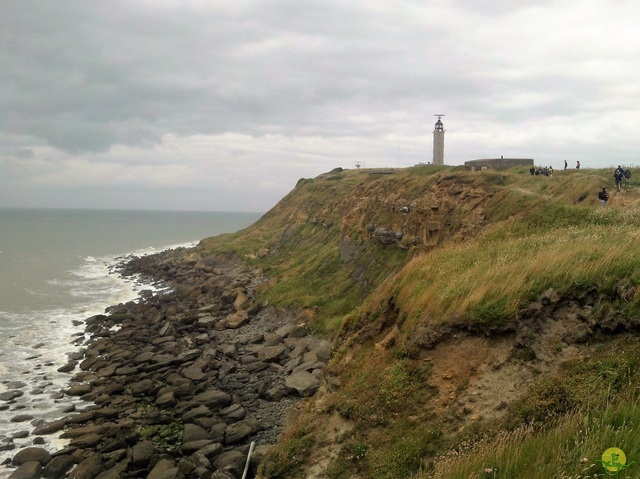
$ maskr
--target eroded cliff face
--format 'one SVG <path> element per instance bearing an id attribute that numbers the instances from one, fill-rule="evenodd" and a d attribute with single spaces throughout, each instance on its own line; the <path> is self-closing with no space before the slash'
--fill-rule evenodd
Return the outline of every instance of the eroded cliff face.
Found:
<path id="1" fill-rule="evenodd" d="M 459 242 L 477 236 L 487 224 L 491 209 L 495 207 L 495 196 L 500 190 L 502 174 L 494 172 L 473 172 L 449 168 L 432 170 L 426 167 L 394 171 L 345 171 L 339 170 L 311 179 L 300 180 L 296 188 L 263 217 L 245 236 L 261 246 L 245 252 L 246 258 L 261 260 L 282 283 L 289 275 L 314 280 L 314 276 L 301 266 L 285 273 L 286 258 L 300 265 L 299 257 L 305 254 L 329 258 L 328 262 L 335 262 L 334 252 L 339 251 L 338 265 L 316 267 L 316 273 L 327 277 L 340 268 L 354 279 L 353 287 L 361 288 L 361 294 L 366 295 L 379 285 L 382 280 L 398 270 L 412 258 L 452 241 Z"/>
<path id="2" fill-rule="evenodd" d="M 388 172 L 381 174 L 374 172 L 342 172 L 312 180 L 307 180 L 297 187 L 301 190 L 305 188 L 316 194 L 307 196 L 303 191 L 293 192 L 289 201 L 281 202 L 279 209 L 286 209 L 292 225 L 307 222 L 327 229 L 338 223 L 341 237 L 346 238 L 354 237 L 365 238 L 383 244 L 393 244 L 403 248 L 429 249 L 448 239 L 462 240 L 481 229 L 486 219 L 486 206 L 497 190 L 492 181 L 487 181 L 487 176 L 500 177 L 497 173 L 461 171 L 426 176 L 416 175 L 406 171 Z M 292 204 L 299 198 L 303 199 L 299 204 Z"/>
<path id="3" fill-rule="evenodd" d="M 503 329 L 485 332 L 457 326 L 442 329 L 408 358 L 396 341 L 418 336 L 420 331 L 403 331 L 402 319 L 389 299 L 375 314 L 358 323 L 360 327 L 336 334 L 333 358 L 325 374 L 325 386 L 302 408 L 282 440 L 293 452 L 297 440 L 302 445 L 284 474 L 266 464 L 263 477 L 364 477 L 381 464 L 384 447 L 422 456 L 417 462 L 435 457 L 438 441 L 504 420 L 511 407 L 542 377 L 553 377 L 565 363 L 585 361 L 603 352 L 598 336 L 635 327 L 617 319 L 612 309 L 611 327 L 593 315 L 594 305 L 604 301 L 627 301 L 622 293 L 615 297 L 605 297 L 595 290 L 572 295 L 549 290 L 526 306 Z M 281 216 L 284 232 L 264 255 L 282 254 L 288 246 L 320 241 L 337 243 L 342 266 L 358 277 L 357 284 L 368 294 L 414 257 L 457 242 L 472 241 L 490 227 L 523 211 L 506 211 L 505 190 L 510 188 L 525 196 L 557 195 L 566 185 L 550 184 L 550 192 L 531 191 L 539 184 L 506 185 L 514 178 L 495 172 L 472 172 L 448 168 L 435 171 L 333 171 L 312 180 L 301 180 L 294 191 L 266 216 L 270 221 Z M 417 452 L 403 442 L 406 437 L 433 443 L 433 449 Z M 366 275 L 376 261 L 390 260 L 383 274 L 373 281 Z M 625 208 L 638 199 L 631 193 L 616 199 Z M 568 204 L 579 204 L 585 196 L 578 188 Z M 410 436 L 416 430 L 424 430 L 427 438 Z M 270 464 L 286 460 L 271 457 Z M 375 477 L 409 477 L 383 474 Z M 607 343 L 606 350 L 618 347 Z"/>

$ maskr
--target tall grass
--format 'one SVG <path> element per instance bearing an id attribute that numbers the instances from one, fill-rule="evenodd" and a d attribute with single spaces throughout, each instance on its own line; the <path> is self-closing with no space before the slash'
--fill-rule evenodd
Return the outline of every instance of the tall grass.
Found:
<path id="1" fill-rule="evenodd" d="M 627 221 L 605 221 L 599 217 L 591 223 L 567 227 L 530 229 L 528 236 L 514 236 L 508 229 L 505 225 L 480 241 L 450 246 L 413 260 L 395 279 L 388 292 L 395 297 L 395 304 L 399 305 L 399 314 L 406 316 L 407 326 L 411 326 L 427 317 L 436 322 L 448 322 L 462 317 L 471 322 L 484 322 L 492 320 L 483 311 L 494 311 L 494 318 L 512 316 L 518 308 L 550 287 L 562 293 L 577 287 L 594 287 L 603 292 L 613 291 L 617 283 L 626 278 L 635 283 L 640 282 L 640 251 L 636 247 L 639 236 L 640 215 L 630 214 Z M 602 216 L 619 217 L 616 213 L 603 212 Z"/>
<path id="2" fill-rule="evenodd" d="M 418 474 L 416 479 L 492 479 L 496 478 L 561 479 L 584 479 L 608 476 L 601 463 L 603 452 L 611 447 L 619 447 L 626 455 L 629 468 L 617 476 L 623 478 L 640 476 L 640 405 L 634 397 L 608 407 L 597 417 L 592 417 L 585 413 L 575 412 L 564 417 L 542 430 L 531 425 L 523 426 L 513 431 L 504 431 L 496 436 L 484 439 L 466 450 L 454 450 L 435 458 L 432 471 Z"/>

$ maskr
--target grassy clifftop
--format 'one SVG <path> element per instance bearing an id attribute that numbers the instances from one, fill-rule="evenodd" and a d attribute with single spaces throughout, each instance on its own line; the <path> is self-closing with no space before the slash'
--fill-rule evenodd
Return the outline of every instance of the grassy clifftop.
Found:
<path id="1" fill-rule="evenodd" d="M 258 266 L 271 281 L 261 294 L 272 304 L 294 309 L 320 333 L 334 338 L 335 355 L 326 373 L 327 387 L 304 405 L 261 471 L 264 477 L 398 478 L 403 477 L 595 477 L 604 470 L 596 461 L 607 447 L 620 446 L 632 460 L 640 457 L 640 440 L 631 433 L 640 420 L 635 387 L 640 376 L 640 348 L 634 335 L 640 324 L 640 250 L 637 246 L 640 196 L 634 176 L 630 187 L 619 193 L 613 192 L 611 170 L 558 171 L 553 177 L 529 176 L 527 169 L 475 172 L 432 166 L 396 170 L 335 170 L 317 178 L 300 180 L 295 189 L 253 226 L 236 234 L 204 240 L 199 247 L 203 256 L 231 250 Z M 595 195 L 605 185 L 612 195 L 607 209 L 600 208 Z"/>

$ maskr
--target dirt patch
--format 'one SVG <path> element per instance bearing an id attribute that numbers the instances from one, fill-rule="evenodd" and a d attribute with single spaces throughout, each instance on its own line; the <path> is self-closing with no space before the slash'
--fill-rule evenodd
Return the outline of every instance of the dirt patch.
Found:
<path id="1" fill-rule="evenodd" d="M 312 455 L 307 462 L 311 465 L 304 476 L 308 479 L 321 479 L 326 478 L 327 471 L 331 464 L 335 463 L 343 446 L 343 441 L 351 432 L 356 424 L 344 418 L 339 413 L 336 412 L 323 418 L 326 422 L 318 439 L 320 446 L 312 451 Z"/>
<path id="2" fill-rule="evenodd" d="M 450 335 L 431 350 L 422 352 L 421 359 L 432 364 L 431 382 L 438 388 L 438 393 L 432 402 L 439 415 L 447 415 L 453 419 L 450 423 L 453 430 L 462 429 L 472 422 L 480 420 L 491 421 L 502 418 L 510 403 L 520 398 L 539 377 L 554 374 L 564 362 L 588 356 L 592 350 L 586 341 L 593 336 L 590 302 L 573 298 L 561 298 L 551 289 L 520 314 L 513 332 L 491 336 L 480 336 L 462 332 Z"/>

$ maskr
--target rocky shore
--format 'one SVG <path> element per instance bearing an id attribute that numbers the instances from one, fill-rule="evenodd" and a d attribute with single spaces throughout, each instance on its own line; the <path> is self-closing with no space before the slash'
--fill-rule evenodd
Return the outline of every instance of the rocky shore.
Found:
<path id="1" fill-rule="evenodd" d="M 147 478 L 151 479 L 242 478 L 250 447 L 255 443 L 246 478 L 254 477 L 258 463 L 271 445 L 276 442 L 289 407 L 301 398 L 314 394 L 320 385 L 323 370 L 330 356 L 330 342 L 310 336 L 303 318 L 256 302 L 256 290 L 264 286 L 266 279 L 234 255 L 223 255 L 203 260 L 194 249 L 184 248 L 130 260 L 120 266 L 119 273 L 126 276 L 142 275 L 168 288 L 162 292 L 145 291 L 139 300 L 111 307 L 104 314 L 88 318 L 84 335 L 77 338 L 83 349 L 58 369 L 70 375 L 69 386 L 63 393 L 83 400 L 83 406 L 56 421 L 32 423 L 33 446 L 20 449 L 6 467 L 12 479 L 63 478 L 84 479 Z M 65 448 L 52 452 L 41 445 L 47 436 L 55 434 L 69 441 Z M 9 404 L 13 399 L 10 393 L 2 400 Z"/>

